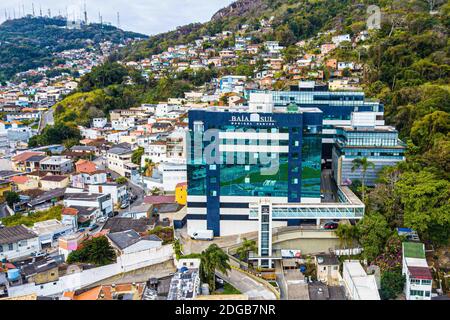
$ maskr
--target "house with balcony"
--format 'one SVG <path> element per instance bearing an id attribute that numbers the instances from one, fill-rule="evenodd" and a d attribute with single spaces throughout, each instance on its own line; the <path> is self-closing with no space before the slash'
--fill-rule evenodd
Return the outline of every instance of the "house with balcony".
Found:
<path id="1" fill-rule="evenodd" d="M 55 175 L 63 175 L 69 173 L 73 171 L 73 162 L 72 160 L 62 156 L 52 156 L 45 159 L 40 162 L 40 170 L 43 171 L 49 172 Z"/>
<path id="2" fill-rule="evenodd" d="M 425 247 L 423 243 L 415 242 L 402 242 L 402 273 L 406 278 L 404 291 L 407 300 L 431 300 L 432 282 L 433 279 L 425 255 Z"/>
<path id="3" fill-rule="evenodd" d="M 109 150 L 108 150 L 106 155 L 107 159 L 107 168 L 125 177 L 130 178 L 138 174 L 138 165 L 133 164 L 131 160 L 133 152 L 130 145 L 126 143 L 124 143 L 114 146 Z"/>

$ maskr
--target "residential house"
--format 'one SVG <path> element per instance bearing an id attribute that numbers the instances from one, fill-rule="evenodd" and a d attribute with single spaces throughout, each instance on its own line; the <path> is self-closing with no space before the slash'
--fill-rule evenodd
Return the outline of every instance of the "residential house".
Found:
<path id="1" fill-rule="evenodd" d="M 113 203 L 110 194 L 95 194 L 87 192 L 76 192 L 72 193 L 66 193 L 64 197 L 64 207 L 72 207 L 78 209 L 80 216 L 84 214 L 86 218 L 84 222 L 97 218 L 111 215 L 113 211 Z M 85 208 L 85 210 L 80 210 L 80 208 Z"/>
<path id="2" fill-rule="evenodd" d="M 43 171 L 50 172 L 55 175 L 63 175 L 69 173 L 73 171 L 73 164 L 72 160 L 61 156 L 51 156 L 40 162 L 40 170 Z"/>
<path id="3" fill-rule="evenodd" d="M 116 251 L 118 255 L 126 254 L 130 254 L 151 249 L 156 249 L 162 247 L 162 240 L 155 235 L 148 235 L 142 236 L 134 230 L 128 230 L 124 231 L 115 233 L 108 233 L 106 236 L 113 247 Z"/>
<path id="4" fill-rule="evenodd" d="M 404 290 L 407 300 L 431 300 L 432 283 L 433 279 L 425 255 L 425 247 L 423 243 L 415 242 L 402 242 L 402 273 L 406 278 L 405 286 Z"/>
<path id="5" fill-rule="evenodd" d="M 34 156 L 45 156 L 45 152 L 26 151 L 21 153 L 20 153 L 13 157 L 12 158 L 12 169 L 16 171 L 27 172 L 27 170 L 26 161 L 30 158 Z M 29 170 L 28 172 L 35 171 L 33 170 Z"/>
<path id="6" fill-rule="evenodd" d="M 53 247 L 57 242 L 58 238 L 65 235 L 70 234 L 75 231 L 72 225 L 67 225 L 55 219 L 51 219 L 46 221 L 36 222 L 31 229 L 34 232 L 39 236 L 39 241 L 42 248 L 49 247 Z"/>
<path id="7" fill-rule="evenodd" d="M 133 152 L 132 148 L 127 144 L 122 144 L 114 146 L 109 150 L 108 150 L 106 155 L 107 159 L 107 165 L 109 169 L 125 177 L 130 178 L 138 173 L 137 172 L 138 166 L 131 162 L 131 159 Z"/>
<path id="8" fill-rule="evenodd" d="M 23 225 L 19 225 L 17 226 L 0 228 L 0 260 L 6 259 L 9 260 L 14 260 L 28 256 L 33 253 L 39 252 L 41 248 L 38 235 Z"/>
<path id="9" fill-rule="evenodd" d="M 19 191 L 23 191 L 40 188 L 39 187 L 39 182 L 26 176 L 15 176 L 9 179 L 16 186 L 16 190 Z"/>
<path id="10" fill-rule="evenodd" d="M 334 255 L 326 254 L 323 254 L 315 256 L 315 260 L 317 273 L 317 279 L 322 282 L 326 283 L 326 284 L 331 286 L 335 285 L 339 285 L 340 276 L 339 271 L 339 262 L 338 258 Z"/>
<path id="11" fill-rule="evenodd" d="M 48 175 L 40 179 L 41 189 L 46 191 L 55 189 L 66 188 L 69 184 L 69 176 L 57 175 Z"/>

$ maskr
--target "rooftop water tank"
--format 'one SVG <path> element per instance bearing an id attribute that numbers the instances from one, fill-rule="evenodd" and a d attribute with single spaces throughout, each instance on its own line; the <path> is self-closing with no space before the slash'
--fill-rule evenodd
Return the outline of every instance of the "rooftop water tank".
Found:
<path id="1" fill-rule="evenodd" d="M 8 279 L 11 281 L 15 281 L 19 279 L 20 277 L 20 273 L 19 269 L 10 269 L 7 271 Z"/>

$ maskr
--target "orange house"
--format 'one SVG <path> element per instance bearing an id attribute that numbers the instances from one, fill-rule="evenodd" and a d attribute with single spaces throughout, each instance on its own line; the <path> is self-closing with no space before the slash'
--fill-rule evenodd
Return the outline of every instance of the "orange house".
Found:
<path id="1" fill-rule="evenodd" d="M 93 173 L 97 171 L 96 164 L 93 162 L 86 160 L 81 159 L 77 161 L 75 165 L 76 167 L 76 172 L 79 173 L 89 173 L 87 174 Z"/>

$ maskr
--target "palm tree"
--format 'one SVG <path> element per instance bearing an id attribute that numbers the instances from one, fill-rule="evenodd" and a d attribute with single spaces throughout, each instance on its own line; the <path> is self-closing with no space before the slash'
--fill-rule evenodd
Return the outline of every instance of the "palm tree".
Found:
<path id="1" fill-rule="evenodd" d="M 150 177 L 153 175 L 153 171 L 156 164 L 150 159 L 146 158 L 145 160 L 145 164 L 144 171 L 145 176 Z"/>
<path id="2" fill-rule="evenodd" d="M 201 257 L 200 274 L 203 282 L 208 283 L 210 288 L 211 292 L 215 291 L 215 271 L 217 270 L 226 275 L 231 268 L 229 264 L 229 258 L 227 254 L 220 248 L 216 244 L 212 244 L 205 250 L 201 253 Z"/>
<path id="3" fill-rule="evenodd" d="M 370 168 L 374 169 L 375 168 L 375 164 L 374 163 L 369 161 L 366 157 L 362 157 L 364 158 L 357 158 L 352 161 L 353 164 L 351 170 L 353 172 L 358 169 L 362 170 L 361 171 L 362 194 L 362 199 L 364 203 L 365 200 L 365 178 L 367 170 Z"/>
<path id="4" fill-rule="evenodd" d="M 248 259 L 249 252 L 257 250 L 256 241 L 252 240 L 247 240 L 249 239 L 244 238 L 242 243 L 241 245 L 236 251 L 239 256 L 240 260 Z"/>

